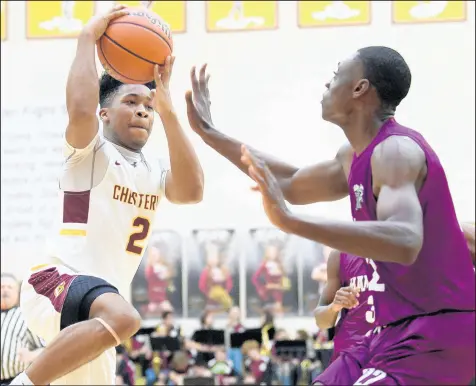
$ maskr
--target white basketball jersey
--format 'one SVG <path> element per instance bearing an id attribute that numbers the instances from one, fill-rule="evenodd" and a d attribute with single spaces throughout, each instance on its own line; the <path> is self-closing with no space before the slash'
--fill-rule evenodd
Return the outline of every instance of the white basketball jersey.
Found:
<path id="1" fill-rule="evenodd" d="M 97 136 L 88 148 L 79 150 L 70 148 L 60 184 L 60 218 L 54 245 L 54 256 L 68 266 L 81 273 L 101 277 L 124 293 L 129 291 L 131 282 L 139 266 L 153 226 L 157 207 L 163 195 L 165 179 L 167 170 L 161 166 L 159 162 L 149 164 L 141 154 L 131 152 Z M 80 187 L 79 180 L 83 181 Z"/>

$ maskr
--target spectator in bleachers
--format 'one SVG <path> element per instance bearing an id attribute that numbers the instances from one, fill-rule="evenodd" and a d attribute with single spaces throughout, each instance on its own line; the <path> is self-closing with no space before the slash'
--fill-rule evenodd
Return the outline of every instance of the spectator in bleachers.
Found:
<path id="1" fill-rule="evenodd" d="M 239 307 L 235 306 L 230 309 L 228 317 L 227 330 L 228 333 L 241 333 L 245 331 L 245 328 L 241 322 L 241 311 Z M 232 362 L 234 371 L 238 374 L 242 374 L 242 366 L 243 358 L 240 348 L 232 348 L 230 347 L 228 351 L 228 357 Z"/>
<path id="2" fill-rule="evenodd" d="M 129 359 L 128 355 L 124 346 L 121 345 L 116 347 L 116 361 L 117 365 L 116 370 L 116 384 L 131 386 L 135 385 L 135 367 L 131 360 Z"/>
<path id="3" fill-rule="evenodd" d="M 272 377 L 272 366 L 269 357 L 264 355 L 260 354 L 260 346 L 258 342 L 254 341 L 246 341 L 242 347 L 242 351 L 244 358 L 244 378 L 251 374 L 257 384 L 270 384 Z"/>

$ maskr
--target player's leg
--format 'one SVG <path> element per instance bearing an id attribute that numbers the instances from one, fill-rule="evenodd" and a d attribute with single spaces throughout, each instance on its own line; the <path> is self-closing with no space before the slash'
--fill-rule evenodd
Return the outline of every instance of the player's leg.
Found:
<path id="1" fill-rule="evenodd" d="M 369 359 L 369 345 L 372 337 L 365 337 L 363 340 L 357 343 L 352 347 L 341 352 L 339 356 L 313 381 L 313 385 L 352 385 L 361 376 L 362 371 Z"/>
<path id="2" fill-rule="evenodd" d="M 50 279 L 46 286 L 41 282 L 29 281 L 32 286 L 37 286 L 39 291 L 46 287 L 51 288 L 55 291 L 55 297 L 51 301 L 57 310 L 62 310 L 61 319 L 61 331 L 47 346 L 26 371 L 15 380 L 13 384 L 27 384 L 42 385 L 49 384 L 96 358 L 108 349 L 117 345 L 129 338 L 140 328 L 140 317 L 136 310 L 118 294 L 116 289 L 103 280 L 98 278 L 86 276 L 77 276 L 69 288 L 61 291 L 67 293 L 63 299 L 63 304 L 53 302 L 61 302 L 61 293 L 56 296 L 57 288 L 61 287 L 62 283 L 54 290 L 54 284 Z M 63 277 L 58 275 L 57 283 Z"/>
<path id="3" fill-rule="evenodd" d="M 356 385 L 372 384 L 377 386 L 388 385 L 426 384 L 431 385 L 468 385 L 475 373 L 475 349 L 474 345 L 475 333 L 475 312 L 447 312 L 430 316 L 419 317 L 385 329 L 374 340 L 370 348 L 371 358 L 363 370 L 363 374 L 357 381 Z"/>

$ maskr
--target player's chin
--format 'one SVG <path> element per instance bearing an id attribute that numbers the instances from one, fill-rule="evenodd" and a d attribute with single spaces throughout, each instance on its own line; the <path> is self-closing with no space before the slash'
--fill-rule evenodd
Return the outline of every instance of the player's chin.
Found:
<path id="1" fill-rule="evenodd" d="M 135 130 L 129 134 L 128 143 L 130 143 L 132 148 L 137 149 L 141 149 L 147 142 L 149 138 L 149 132 L 143 129 L 138 129 L 137 131 Z"/>

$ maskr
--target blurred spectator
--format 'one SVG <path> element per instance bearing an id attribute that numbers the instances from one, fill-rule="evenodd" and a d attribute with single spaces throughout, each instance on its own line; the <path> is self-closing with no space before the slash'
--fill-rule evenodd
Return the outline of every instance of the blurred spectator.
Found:
<path id="1" fill-rule="evenodd" d="M 230 309 L 228 317 L 227 329 L 227 333 L 241 333 L 246 330 L 241 322 L 241 311 L 239 307 L 235 306 Z M 242 371 L 242 367 L 243 357 L 240 349 L 230 347 L 228 351 L 228 358 L 233 362 L 233 368 L 236 373 L 241 375 Z"/>
<path id="2" fill-rule="evenodd" d="M 130 386 L 135 385 L 135 367 L 133 363 L 129 358 L 127 354 L 126 350 L 124 346 L 121 345 L 116 347 L 116 361 L 117 365 L 116 370 L 116 384 L 126 385 Z M 117 383 L 121 381 L 123 383 Z"/>
<path id="3" fill-rule="evenodd" d="M 236 333 L 243 332 L 245 329 L 242 323 L 241 322 L 241 311 L 239 307 L 235 306 L 230 309 L 228 316 L 228 318 L 227 329 L 228 329 L 232 332 Z"/>
<path id="4" fill-rule="evenodd" d="M 1 276 L 1 372 L 1 383 L 7 384 L 28 367 L 28 366 L 41 351 L 43 347 L 42 341 L 28 330 L 27 326 L 20 309 L 18 306 L 19 300 L 19 284 L 14 275 L 7 273 L 2 273 Z"/>
<path id="5" fill-rule="evenodd" d="M 214 359 L 210 360 L 208 363 L 208 367 L 212 374 L 217 375 L 234 375 L 233 363 L 229 360 L 227 358 L 226 352 L 224 348 L 220 348 L 215 351 L 215 355 Z"/>
<path id="6" fill-rule="evenodd" d="M 175 386 L 178 385 L 183 385 L 184 378 L 190 375 L 191 365 L 190 358 L 187 352 L 183 351 L 176 351 L 173 355 L 170 365 L 170 370 L 168 374 L 167 385 Z"/>
<path id="7" fill-rule="evenodd" d="M 272 368 L 269 357 L 260 354 L 260 346 L 258 342 L 254 341 L 246 341 L 242 347 L 242 352 L 244 356 L 244 369 L 245 377 L 249 374 L 251 374 L 257 384 L 271 384 L 272 374 Z"/>

